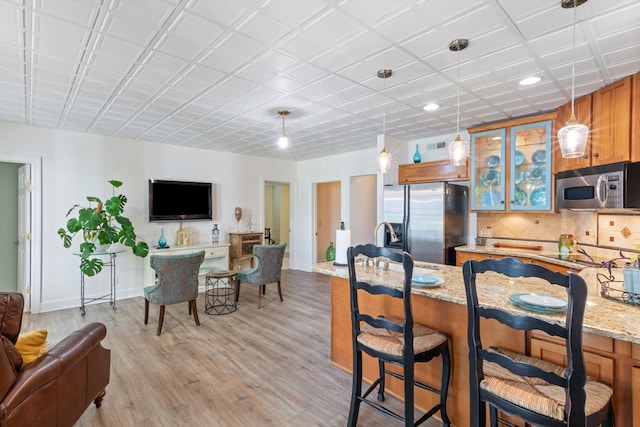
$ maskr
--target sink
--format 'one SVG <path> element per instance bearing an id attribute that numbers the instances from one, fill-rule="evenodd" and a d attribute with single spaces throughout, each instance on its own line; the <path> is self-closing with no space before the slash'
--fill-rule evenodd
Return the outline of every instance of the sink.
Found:
<path id="1" fill-rule="evenodd" d="M 434 270 L 421 267 L 415 267 L 414 265 L 413 271 L 413 275 L 427 275 L 432 273 L 436 271 Z M 401 264 L 395 263 L 390 263 L 389 266 L 389 270 L 397 271 L 402 272 L 403 268 Z M 380 265 L 382 266 L 382 262 Z"/>

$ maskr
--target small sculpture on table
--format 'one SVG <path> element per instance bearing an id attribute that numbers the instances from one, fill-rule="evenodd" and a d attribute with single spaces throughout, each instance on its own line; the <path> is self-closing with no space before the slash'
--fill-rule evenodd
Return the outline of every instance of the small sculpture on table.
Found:
<path id="1" fill-rule="evenodd" d="M 235 218 L 237 222 L 238 232 L 240 232 L 240 227 L 239 225 L 242 218 L 242 208 L 238 207 L 236 207 L 235 210 Z"/>

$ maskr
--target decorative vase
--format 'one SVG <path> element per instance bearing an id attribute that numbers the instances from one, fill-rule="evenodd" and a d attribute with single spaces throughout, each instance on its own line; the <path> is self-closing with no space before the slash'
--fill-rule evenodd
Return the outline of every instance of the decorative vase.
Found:
<path id="1" fill-rule="evenodd" d="M 213 224 L 212 233 L 212 244 L 218 244 L 219 240 L 219 231 L 218 226 L 217 224 Z"/>
<path id="2" fill-rule="evenodd" d="M 416 144 L 416 149 L 415 153 L 413 157 L 413 162 L 416 163 L 420 163 L 422 159 L 421 155 L 419 151 L 419 146 L 420 145 Z"/>
<path id="3" fill-rule="evenodd" d="M 336 254 L 336 250 L 334 244 L 333 246 L 333 242 L 330 242 L 330 244 L 326 252 L 326 256 L 325 256 L 327 261 L 335 261 Z"/>
<path id="4" fill-rule="evenodd" d="M 165 238 L 164 231 L 164 229 L 162 228 L 158 242 L 158 246 L 161 248 L 163 248 L 167 246 L 167 242 Z"/>

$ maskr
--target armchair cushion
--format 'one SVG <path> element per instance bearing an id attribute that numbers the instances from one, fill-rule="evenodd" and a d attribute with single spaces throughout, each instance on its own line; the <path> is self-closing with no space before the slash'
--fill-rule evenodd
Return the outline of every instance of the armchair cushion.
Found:
<path id="1" fill-rule="evenodd" d="M 194 300 L 198 297 L 198 278 L 199 268 L 204 258 L 204 251 L 200 251 L 196 253 L 165 256 L 159 255 L 153 255 L 150 259 L 150 265 L 155 270 L 158 277 L 155 285 L 145 287 L 143 291 L 146 299 L 152 304 L 167 305 Z"/>
<path id="2" fill-rule="evenodd" d="M 253 245 L 253 253 L 256 257 L 258 261 L 258 265 L 254 268 L 243 270 L 237 273 L 237 279 L 242 282 L 247 283 L 260 285 L 279 282 L 281 278 L 282 265 L 286 244 L 286 242 L 278 245 Z"/>
<path id="3" fill-rule="evenodd" d="M 16 343 L 15 346 L 17 350 L 21 355 L 23 367 L 30 365 L 32 363 L 47 352 L 48 346 L 47 340 L 48 330 L 42 329 L 20 334 Z"/>

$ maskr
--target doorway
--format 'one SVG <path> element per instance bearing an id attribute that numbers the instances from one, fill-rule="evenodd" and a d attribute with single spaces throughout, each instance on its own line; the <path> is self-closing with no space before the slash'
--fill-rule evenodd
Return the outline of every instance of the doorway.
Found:
<path id="1" fill-rule="evenodd" d="M 285 255 L 283 261 L 283 269 L 288 269 L 291 264 L 291 256 L 292 252 L 291 243 L 291 188 L 289 183 L 272 181 L 264 181 L 264 202 L 263 206 L 264 212 L 264 244 L 277 244 L 286 243 Z"/>
<path id="2" fill-rule="evenodd" d="M 336 232 L 340 227 L 340 222 L 344 220 L 341 217 L 341 181 L 333 181 L 335 182 L 319 183 L 316 186 L 316 261 L 321 262 L 326 261 L 326 253 L 330 243 L 335 244 Z"/>
<path id="3" fill-rule="evenodd" d="M 18 190 L 19 180 L 18 178 L 19 168 L 23 166 L 21 163 L 16 163 L 0 162 L 0 200 L 3 200 L 0 204 L 0 237 L 0 271 L 2 271 L 2 275 L 0 275 L 0 291 L 7 292 L 21 292 L 18 283 L 18 274 L 19 270 L 18 261 L 19 246 L 20 242 L 18 236 Z"/>
<path id="4" fill-rule="evenodd" d="M 15 214 L 16 221 L 11 221 L 11 229 L 2 232 L 2 239 L 7 240 L 16 258 L 12 264 L 10 273 L 11 277 L 16 277 L 14 291 L 22 292 L 25 298 L 25 311 L 40 312 L 41 272 L 41 226 L 42 222 L 41 201 L 41 178 L 42 174 L 41 157 L 0 153 L 0 165 L 7 168 L 16 177 L 11 177 L 12 189 L 8 190 L 14 195 L 9 199 L 3 199 L 12 204 L 18 213 Z M 26 199 L 29 203 L 24 203 Z M 23 208 L 28 205 L 28 209 Z"/>

